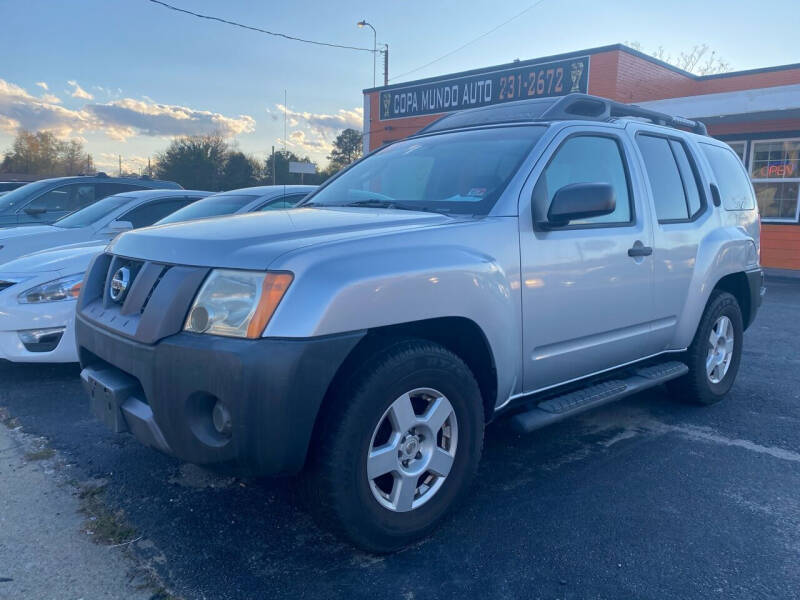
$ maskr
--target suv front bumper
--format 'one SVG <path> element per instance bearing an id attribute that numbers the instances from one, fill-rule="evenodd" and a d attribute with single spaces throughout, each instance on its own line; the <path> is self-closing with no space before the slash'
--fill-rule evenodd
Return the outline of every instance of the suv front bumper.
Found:
<path id="1" fill-rule="evenodd" d="M 366 332 L 360 332 L 303 340 L 271 339 L 247 340 L 181 332 L 152 345 L 142 344 L 114 334 L 77 315 L 76 333 L 83 370 L 81 375 L 91 399 L 93 411 L 115 431 L 130 431 L 142 442 L 185 461 L 203 465 L 215 465 L 259 475 L 298 472 L 304 464 L 316 417 L 329 385 L 341 364 Z M 217 402 L 222 402 L 230 417 L 230 433 L 221 434 L 213 425 L 212 409 Z"/>

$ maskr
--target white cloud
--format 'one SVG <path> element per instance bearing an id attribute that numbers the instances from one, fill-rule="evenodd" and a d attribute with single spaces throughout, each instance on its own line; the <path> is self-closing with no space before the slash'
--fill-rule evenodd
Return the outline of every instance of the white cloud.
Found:
<path id="1" fill-rule="evenodd" d="M 314 157 L 319 158 L 329 153 L 334 139 L 343 129 L 352 128 L 361 131 L 363 124 L 363 109 L 359 107 L 351 109 L 340 109 L 332 114 L 304 112 L 295 111 L 281 104 L 277 104 L 275 111 L 267 110 L 273 120 L 278 121 L 286 111 L 287 124 L 294 130 L 289 133 L 288 140 L 278 140 L 297 152 L 310 154 Z"/>
<path id="2" fill-rule="evenodd" d="M 218 113 L 176 105 L 161 104 L 150 100 L 140 100 L 125 98 L 104 103 L 90 103 L 77 110 L 68 109 L 58 104 L 61 100 L 50 94 L 44 94 L 40 99 L 18 86 L 0 78 L 0 130 L 11 133 L 21 127 L 32 131 L 47 130 L 62 136 L 75 136 L 85 132 L 102 133 L 113 139 L 123 141 L 134 136 L 166 136 L 202 134 L 217 132 L 227 138 L 255 131 L 255 120 L 247 115 L 229 117 Z"/>
<path id="3" fill-rule="evenodd" d="M 162 104 L 149 101 L 126 98 L 102 104 L 89 104 L 83 109 L 104 125 L 106 131 L 112 138 L 123 139 L 138 134 L 152 136 L 194 135 L 218 132 L 224 137 L 232 137 L 239 134 L 255 131 L 255 120 L 246 114 L 235 117 L 227 117 L 222 114 L 175 105 Z"/>
<path id="4" fill-rule="evenodd" d="M 87 129 L 90 124 L 89 117 L 82 112 L 65 108 L 45 97 L 41 98 L 35 97 L 19 86 L 0 79 L 0 129 L 12 133 L 20 127 L 31 130 L 48 130 L 62 136 L 67 136 Z"/>
<path id="5" fill-rule="evenodd" d="M 74 88 L 71 93 L 71 97 L 88 100 L 93 100 L 94 96 L 85 90 L 74 80 L 71 80 L 66 83 Z"/>
<path id="6" fill-rule="evenodd" d="M 36 82 L 36 85 L 42 88 L 43 90 L 48 91 L 49 89 L 48 84 L 45 82 Z"/>

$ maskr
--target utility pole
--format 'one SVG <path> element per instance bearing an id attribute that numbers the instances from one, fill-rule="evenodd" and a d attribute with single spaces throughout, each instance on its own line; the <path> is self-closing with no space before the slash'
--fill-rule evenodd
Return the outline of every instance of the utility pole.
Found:
<path id="1" fill-rule="evenodd" d="M 388 86 L 389 78 L 389 49 L 388 44 L 384 44 L 384 48 L 383 52 L 384 56 L 384 86 Z"/>
<path id="2" fill-rule="evenodd" d="M 276 185 L 276 167 L 275 148 L 273 144 L 272 149 L 272 174 L 273 186 Z"/>

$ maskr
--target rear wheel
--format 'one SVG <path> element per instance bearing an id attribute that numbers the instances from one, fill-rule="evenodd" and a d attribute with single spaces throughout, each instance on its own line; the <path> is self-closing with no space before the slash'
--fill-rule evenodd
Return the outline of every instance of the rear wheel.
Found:
<path id="1" fill-rule="evenodd" d="M 722 399 L 732 386 L 738 372 L 741 357 L 744 327 L 740 308 L 734 296 L 729 293 L 721 291 L 713 291 L 693 341 L 683 359 L 689 367 L 689 373 L 683 377 L 667 384 L 672 393 L 683 400 L 706 405 L 715 403 Z"/>
<path id="2" fill-rule="evenodd" d="M 312 501 L 323 521 L 364 549 L 377 552 L 393 551 L 427 534 L 466 491 L 475 473 L 481 452 L 483 435 L 483 411 L 479 388 L 471 372 L 461 359 L 443 347 L 426 341 L 406 340 L 394 344 L 375 356 L 334 390 L 333 405 L 323 416 L 325 422 L 314 447 L 310 481 Z"/>

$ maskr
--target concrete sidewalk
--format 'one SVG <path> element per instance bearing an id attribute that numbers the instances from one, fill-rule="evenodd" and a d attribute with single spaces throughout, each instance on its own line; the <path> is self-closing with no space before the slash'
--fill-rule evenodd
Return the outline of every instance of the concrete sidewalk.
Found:
<path id="1" fill-rule="evenodd" d="M 124 599 L 143 600 L 152 597 L 153 589 L 138 589 L 132 577 L 133 563 L 126 558 L 123 547 L 114 548 L 93 543 L 84 526 L 85 517 L 79 511 L 79 501 L 72 486 L 58 482 L 53 470 L 53 461 L 48 450 L 31 454 L 23 435 L 0 424 L 0 600 Z"/>

